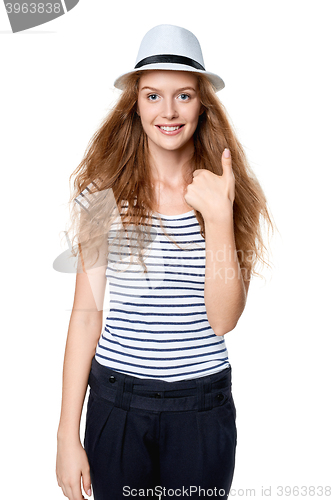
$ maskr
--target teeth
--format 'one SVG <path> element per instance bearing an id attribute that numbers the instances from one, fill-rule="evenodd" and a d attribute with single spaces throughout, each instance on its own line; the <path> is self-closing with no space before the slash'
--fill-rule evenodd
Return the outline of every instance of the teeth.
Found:
<path id="1" fill-rule="evenodd" d="M 162 130 L 169 131 L 174 131 L 179 129 L 180 127 L 181 126 L 171 127 L 166 127 L 162 126 L 160 127 Z"/>

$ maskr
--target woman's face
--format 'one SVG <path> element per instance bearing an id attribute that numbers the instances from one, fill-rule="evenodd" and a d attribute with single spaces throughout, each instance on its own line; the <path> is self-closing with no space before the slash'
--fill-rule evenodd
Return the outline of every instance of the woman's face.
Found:
<path id="1" fill-rule="evenodd" d="M 139 82 L 137 109 L 140 116 L 143 128 L 147 134 L 149 147 L 156 150 L 179 150 L 193 144 L 193 135 L 197 126 L 201 108 L 199 96 L 197 76 L 185 71 L 166 71 L 152 70 L 144 73 Z"/>

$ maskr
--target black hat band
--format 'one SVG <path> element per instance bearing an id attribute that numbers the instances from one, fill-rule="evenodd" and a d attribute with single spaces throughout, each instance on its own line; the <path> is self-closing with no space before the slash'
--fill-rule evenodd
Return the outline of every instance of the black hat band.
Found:
<path id="1" fill-rule="evenodd" d="M 158 63 L 171 63 L 182 64 L 190 66 L 196 69 L 205 71 L 205 68 L 201 64 L 194 60 L 190 58 L 183 56 L 176 55 L 170 54 L 165 54 L 161 55 L 156 55 L 147 57 L 138 62 L 135 66 L 135 70 L 145 65 L 153 64 Z"/>

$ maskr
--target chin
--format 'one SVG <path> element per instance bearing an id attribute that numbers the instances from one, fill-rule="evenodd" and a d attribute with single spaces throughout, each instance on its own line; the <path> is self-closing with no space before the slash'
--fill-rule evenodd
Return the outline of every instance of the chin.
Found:
<path id="1" fill-rule="evenodd" d="M 183 145 L 177 146 L 173 146 L 169 145 L 171 146 L 160 146 L 162 150 L 163 149 L 169 151 L 176 151 L 182 149 Z"/>

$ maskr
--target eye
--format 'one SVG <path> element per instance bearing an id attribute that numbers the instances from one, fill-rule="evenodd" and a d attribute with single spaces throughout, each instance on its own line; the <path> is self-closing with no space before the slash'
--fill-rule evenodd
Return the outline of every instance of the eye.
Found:
<path id="1" fill-rule="evenodd" d="M 150 94 L 147 96 L 148 100 L 155 101 L 157 100 L 158 96 L 157 94 Z"/>
<path id="2" fill-rule="evenodd" d="M 178 97 L 181 97 L 181 100 L 185 101 L 190 99 L 191 96 L 189 94 L 183 93 Z"/>

